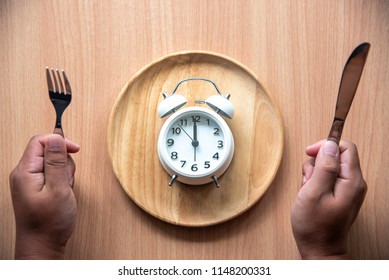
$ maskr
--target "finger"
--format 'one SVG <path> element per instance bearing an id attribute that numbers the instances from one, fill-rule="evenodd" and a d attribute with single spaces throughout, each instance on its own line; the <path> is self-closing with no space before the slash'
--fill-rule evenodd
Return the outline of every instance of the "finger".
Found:
<path id="1" fill-rule="evenodd" d="M 361 172 L 361 168 L 360 163 L 358 150 L 356 145 L 350 142 L 342 141 L 341 141 L 339 146 L 341 155 L 340 159 L 342 166 L 343 164 L 349 166 L 351 170 L 356 170 L 360 172 Z"/>
<path id="2" fill-rule="evenodd" d="M 38 135 L 40 136 L 36 136 L 32 137 L 27 145 L 18 165 L 19 165 L 21 170 L 24 170 L 29 173 L 36 173 L 43 172 L 43 164 L 44 146 L 40 143 L 41 139 L 45 136 Z"/>
<path id="3" fill-rule="evenodd" d="M 45 140 L 44 161 L 45 185 L 50 188 L 53 188 L 69 186 L 68 169 L 68 156 L 65 141 L 60 135 L 49 135 Z"/>
<path id="4" fill-rule="evenodd" d="M 76 168 L 75 162 L 74 161 L 70 155 L 68 155 L 68 178 L 70 186 L 73 188 L 74 184 L 74 176 Z"/>
<path id="5" fill-rule="evenodd" d="M 362 198 L 362 202 L 364 197 L 367 190 L 367 185 L 363 177 L 357 148 L 354 144 L 346 142 L 341 142 L 340 147 L 341 154 L 340 155 L 340 163 L 341 167 L 339 176 L 342 180 L 342 184 L 336 185 L 335 190 L 335 195 L 353 200 L 357 198 Z"/>
<path id="6" fill-rule="evenodd" d="M 47 141 L 47 137 L 51 134 L 45 135 L 36 135 L 32 137 L 27 145 L 19 163 L 23 165 L 24 170 L 30 171 L 33 173 L 39 172 L 37 170 L 37 165 L 42 167 L 42 168 L 38 168 L 40 172 L 43 171 L 43 163 L 44 149 L 45 142 Z M 78 144 L 69 139 L 65 139 L 66 147 L 68 153 L 77 153 L 80 148 Z"/>
<path id="7" fill-rule="evenodd" d="M 323 144 L 324 144 L 325 140 L 321 140 L 307 147 L 306 147 L 305 151 L 308 156 L 312 157 L 316 157 L 319 151 Z"/>
<path id="8" fill-rule="evenodd" d="M 68 154 L 69 153 L 76 153 L 79 151 L 80 147 L 78 144 L 71 140 L 67 138 L 65 138 L 65 142 Z M 56 134 L 45 134 L 47 135 L 36 136 L 37 139 L 41 144 L 43 148 L 47 140 L 47 137 L 51 135 L 58 135 Z M 43 157 L 43 153 L 42 151 L 42 155 Z"/>
<path id="9" fill-rule="evenodd" d="M 305 184 L 311 177 L 313 173 L 314 169 L 315 158 L 311 158 L 307 160 L 303 163 L 302 172 L 303 170 L 303 184 Z"/>
<path id="10" fill-rule="evenodd" d="M 313 184 L 316 188 L 317 194 L 320 194 L 324 192 L 332 192 L 334 187 L 335 182 L 338 177 L 340 171 L 339 152 L 339 147 L 335 142 L 331 141 L 326 141 L 322 146 L 316 158 L 314 170 L 311 179 Z"/>
<path id="11" fill-rule="evenodd" d="M 77 143 L 74 142 L 69 139 L 65 138 L 65 141 L 68 154 L 69 153 L 77 153 L 79 151 L 80 147 Z"/>

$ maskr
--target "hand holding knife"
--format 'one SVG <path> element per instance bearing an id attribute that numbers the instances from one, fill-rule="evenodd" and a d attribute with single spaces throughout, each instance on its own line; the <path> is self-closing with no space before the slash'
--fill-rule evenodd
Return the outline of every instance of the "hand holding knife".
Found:
<path id="1" fill-rule="evenodd" d="M 350 228 L 357 216 L 364 199 L 367 189 L 367 185 L 363 177 L 355 144 L 345 141 L 339 146 L 342 130 L 359 82 L 370 46 L 368 43 L 363 43 L 356 48 L 349 58 L 344 68 L 340 85 L 334 120 L 327 141 L 318 142 L 306 148 L 306 153 L 310 158 L 303 163 L 303 182 L 292 208 L 291 220 L 293 233 L 302 259 L 349 259 L 348 248 L 348 235 Z"/>

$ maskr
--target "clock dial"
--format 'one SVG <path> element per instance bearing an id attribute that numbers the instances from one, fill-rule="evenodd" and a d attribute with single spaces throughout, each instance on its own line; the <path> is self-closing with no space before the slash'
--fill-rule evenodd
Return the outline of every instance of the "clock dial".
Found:
<path id="1" fill-rule="evenodd" d="M 168 129 L 166 137 L 166 150 L 170 158 L 169 160 L 174 169 L 191 176 L 195 177 L 200 174 L 212 173 L 220 164 L 225 155 L 224 142 L 224 135 L 223 131 L 218 123 L 207 115 L 197 112 L 190 112 L 176 119 Z"/>
<path id="2" fill-rule="evenodd" d="M 232 134 L 229 128 L 223 119 L 215 113 L 207 109 L 196 107 L 190 107 L 177 112 L 169 118 L 162 128 L 158 144 L 158 150 L 161 162 L 165 169 L 171 175 L 177 175 L 179 181 L 190 184 L 203 184 L 212 181 L 212 176 L 218 177 L 226 170 L 232 159 L 234 147 Z"/>

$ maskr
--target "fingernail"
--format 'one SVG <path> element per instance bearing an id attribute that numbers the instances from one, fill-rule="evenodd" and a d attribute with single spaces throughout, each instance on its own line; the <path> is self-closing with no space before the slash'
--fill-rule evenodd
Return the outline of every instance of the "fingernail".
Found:
<path id="1" fill-rule="evenodd" d="M 333 157 L 337 156 L 339 148 L 337 144 L 333 141 L 327 141 L 324 143 L 323 150 L 323 154 L 326 155 L 333 156 Z"/>
<path id="2" fill-rule="evenodd" d="M 48 150 L 54 152 L 58 152 L 63 150 L 63 145 L 62 141 L 64 141 L 59 137 L 53 136 L 49 136 L 51 137 L 48 137 L 47 144 Z"/>

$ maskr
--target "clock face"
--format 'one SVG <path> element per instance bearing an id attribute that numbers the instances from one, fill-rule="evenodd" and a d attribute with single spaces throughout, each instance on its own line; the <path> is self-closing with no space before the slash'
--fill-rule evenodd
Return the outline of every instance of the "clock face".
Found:
<path id="1" fill-rule="evenodd" d="M 234 143 L 232 133 L 225 121 L 217 114 L 210 110 L 200 107 L 191 107 L 182 109 L 172 115 L 165 123 L 161 130 L 158 142 L 158 151 L 161 162 L 166 171 L 172 176 L 177 175 L 177 180 L 189 184 L 204 184 L 212 181 L 212 176 L 221 176 L 229 165 L 232 159 L 234 148 Z"/>

